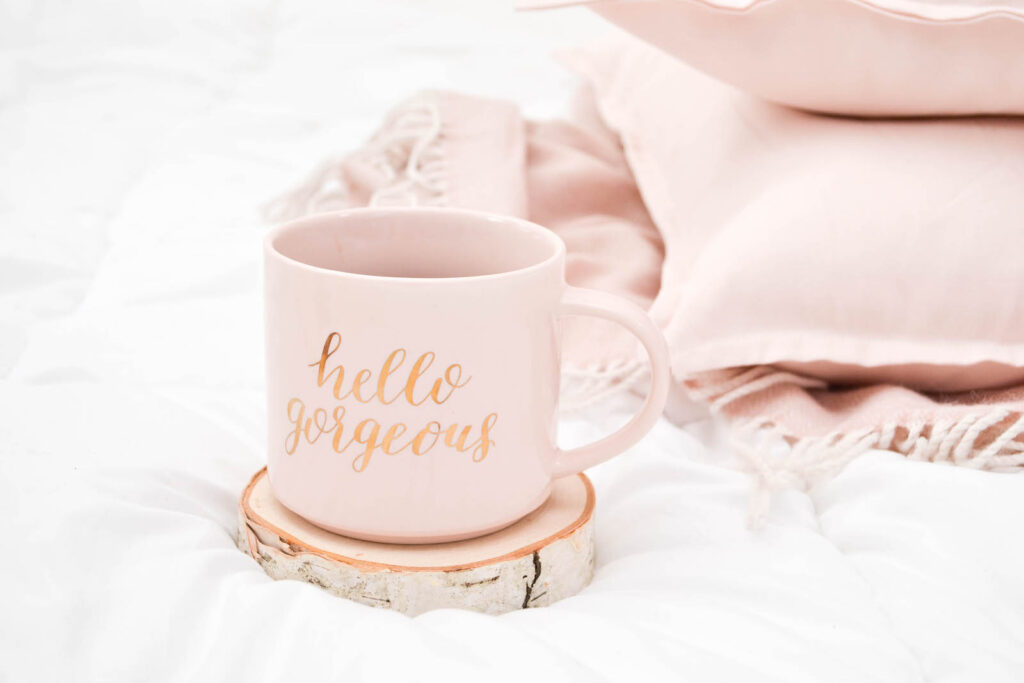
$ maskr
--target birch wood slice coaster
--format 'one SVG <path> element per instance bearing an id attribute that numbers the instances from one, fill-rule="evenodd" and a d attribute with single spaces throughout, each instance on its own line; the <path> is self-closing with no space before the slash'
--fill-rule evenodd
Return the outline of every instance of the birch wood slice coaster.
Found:
<path id="1" fill-rule="evenodd" d="M 427 545 L 382 544 L 347 538 L 323 530 L 288 510 L 273 497 L 265 468 L 254 476 L 240 499 L 238 545 L 261 565 L 265 572 L 274 579 L 295 579 L 315 584 L 333 594 L 372 606 L 387 607 L 413 616 L 437 608 L 462 608 L 496 615 L 518 609 L 545 606 L 581 591 L 592 579 L 594 562 L 593 515 L 595 496 L 590 480 L 584 475 L 556 479 L 551 496 L 540 508 L 507 528 L 482 537 L 464 541 Z"/>

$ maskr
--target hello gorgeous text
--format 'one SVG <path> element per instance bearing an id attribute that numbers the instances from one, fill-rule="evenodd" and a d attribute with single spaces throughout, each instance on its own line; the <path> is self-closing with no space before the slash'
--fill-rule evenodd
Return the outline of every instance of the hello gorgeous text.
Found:
<path id="1" fill-rule="evenodd" d="M 357 473 L 365 470 L 375 453 L 395 455 L 407 450 L 417 456 L 426 454 L 440 444 L 461 453 L 469 453 L 474 462 L 483 461 L 494 444 L 491 435 L 498 418 L 495 412 L 488 413 L 476 428 L 458 423 L 443 424 L 432 419 L 416 429 L 402 422 L 383 424 L 375 418 L 362 419 L 349 431 L 345 422 L 346 403 L 390 405 L 396 402 L 423 409 L 446 403 L 456 391 L 466 386 L 472 380 L 458 363 L 447 365 L 442 372 L 430 372 L 436 358 L 433 352 L 423 353 L 407 366 L 408 354 L 404 348 L 392 350 L 377 373 L 364 367 L 349 377 L 344 366 L 335 360 L 343 342 L 340 333 L 333 332 L 325 339 L 319 359 L 308 365 L 314 369 L 317 388 L 328 387 L 333 398 L 339 403 L 329 410 L 322 407 L 310 408 L 298 397 L 290 399 L 287 405 L 287 417 L 292 428 L 285 440 L 286 453 L 294 454 L 301 443 L 313 444 L 329 434 L 333 450 L 338 453 L 354 452 L 352 467 Z"/>

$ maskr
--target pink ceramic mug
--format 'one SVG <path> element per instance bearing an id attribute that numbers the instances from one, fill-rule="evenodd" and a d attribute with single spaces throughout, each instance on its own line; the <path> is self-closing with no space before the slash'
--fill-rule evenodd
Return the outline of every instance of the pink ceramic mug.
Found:
<path id="1" fill-rule="evenodd" d="M 295 513 L 328 530 L 367 540 L 408 543 L 442 542 L 482 535 L 515 522 L 545 502 L 555 478 L 573 474 L 627 450 L 651 428 L 664 407 L 669 384 L 668 354 L 663 336 L 643 311 L 620 297 L 565 285 L 565 245 L 551 231 L 522 220 L 472 211 L 429 208 L 357 209 L 308 217 L 274 229 L 265 240 L 266 343 L 269 405 L 269 477 L 276 497 Z M 567 314 L 591 315 L 615 321 L 632 331 L 648 350 L 653 383 L 641 411 L 622 430 L 583 448 L 564 451 L 555 446 L 559 374 L 558 317 Z"/>

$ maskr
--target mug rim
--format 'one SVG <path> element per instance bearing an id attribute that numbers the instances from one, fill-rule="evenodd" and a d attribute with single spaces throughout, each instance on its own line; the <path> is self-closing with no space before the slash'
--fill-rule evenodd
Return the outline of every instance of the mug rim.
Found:
<path id="1" fill-rule="evenodd" d="M 551 230 L 533 222 L 518 217 L 480 210 L 449 207 L 421 206 L 405 207 L 360 207 L 315 213 L 291 220 L 271 228 L 264 237 L 263 244 L 265 254 L 280 260 L 287 265 L 322 275 L 361 279 L 379 282 L 417 283 L 421 284 L 484 281 L 524 275 L 543 270 L 564 260 L 566 248 L 563 240 Z M 327 268 L 306 263 L 285 254 L 273 244 L 278 238 L 311 222 L 332 218 L 347 218 L 360 215 L 380 217 L 389 215 L 398 216 L 404 215 L 447 215 L 478 219 L 506 225 L 515 225 L 541 237 L 553 247 L 552 253 L 542 260 L 523 267 L 488 274 L 435 277 L 398 276 L 367 274 Z"/>

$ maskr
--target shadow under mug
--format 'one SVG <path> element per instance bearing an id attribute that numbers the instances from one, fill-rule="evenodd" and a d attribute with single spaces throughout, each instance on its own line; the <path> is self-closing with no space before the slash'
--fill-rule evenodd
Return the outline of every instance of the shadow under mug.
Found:
<path id="1" fill-rule="evenodd" d="M 382 542 L 427 543 L 464 539 L 492 532 L 520 519 L 546 501 L 555 478 L 577 473 L 628 449 L 649 431 L 663 410 L 669 385 L 668 354 L 663 336 L 643 311 L 619 296 L 566 286 L 564 243 L 550 230 L 522 220 L 474 211 L 434 208 L 354 209 L 309 217 L 273 229 L 264 242 L 269 449 L 268 470 L 273 492 L 283 505 L 316 525 L 350 537 Z M 593 315 L 623 325 L 640 339 L 650 358 L 652 382 L 644 407 L 621 430 L 584 447 L 562 451 L 555 445 L 559 376 L 559 315 Z"/>

